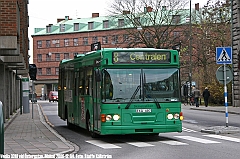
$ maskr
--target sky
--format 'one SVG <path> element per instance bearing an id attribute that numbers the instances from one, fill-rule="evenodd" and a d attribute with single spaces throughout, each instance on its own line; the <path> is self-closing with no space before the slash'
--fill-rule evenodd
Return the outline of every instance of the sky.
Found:
<path id="1" fill-rule="evenodd" d="M 68 16 L 71 18 L 88 18 L 92 16 L 92 13 L 99 13 L 99 16 L 103 16 L 108 15 L 108 13 L 107 9 L 113 0 L 29 0 L 28 8 L 29 22 L 29 27 L 28 31 L 30 42 L 30 47 L 29 54 L 32 58 L 32 47 L 33 47 L 31 34 L 34 34 L 34 28 L 44 28 L 49 24 L 56 24 L 58 18 L 65 18 L 63 17 Z M 195 3 L 199 3 L 201 8 L 204 4 L 208 1 L 206 0 L 192 0 L 192 8 L 194 8 Z M 30 62 L 32 62 L 32 60 L 30 57 Z"/>

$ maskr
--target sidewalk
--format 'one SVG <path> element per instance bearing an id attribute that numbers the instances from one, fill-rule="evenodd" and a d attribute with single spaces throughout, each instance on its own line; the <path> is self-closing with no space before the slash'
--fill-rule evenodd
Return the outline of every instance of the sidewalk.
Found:
<path id="1" fill-rule="evenodd" d="M 29 105 L 30 109 L 30 113 L 25 113 L 21 114 L 18 112 L 11 117 L 11 119 L 4 124 L 5 129 L 4 136 L 4 154 L 16 154 L 20 155 L 24 154 L 31 155 L 42 155 L 65 154 L 72 154 L 75 150 L 76 145 L 67 141 L 62 137 L 52 128 L 46 123 L 39 105 L 35 103 L 33 106 L 34 109 L 32 113 L 32 105 Z M 33 118 L 31 117 L 33 112 Z"/>

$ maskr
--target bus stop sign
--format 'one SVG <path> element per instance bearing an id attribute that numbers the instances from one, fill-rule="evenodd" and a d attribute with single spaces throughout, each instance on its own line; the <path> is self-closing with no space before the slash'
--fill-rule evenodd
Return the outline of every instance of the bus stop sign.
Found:
<path id="1" fill-rule="evenodd" d="M 216 77 L 218 81 L 222 84 L 224 84 L 224 66 L 220 66 L 217 70 L 216 73 Z M 226 71 L 226 84 L 227 84 L 233 79 L 233 75 L 232 70 L 228 67 L 227 66 L 225 67 Z"/>

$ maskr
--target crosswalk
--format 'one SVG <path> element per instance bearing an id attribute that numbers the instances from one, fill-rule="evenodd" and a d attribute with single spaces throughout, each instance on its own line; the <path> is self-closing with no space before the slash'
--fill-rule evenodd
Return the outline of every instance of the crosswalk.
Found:
<path id="1" fill-rule="evenodd" d="M 102 141 L 101 139 L 91 140 L 87 140 L 86 142 L 88 143 L 104 149 L 118 149 L 123 147 L 123 144 L 119 144 L 119 143 L 123 143 L 136 147 L 140 148 L 145 147 L 149 147 L 156 146 L 160 144 L 164 144 L 172 146 L 187 146 L 191 144 L 193 144 L 193 142 L 203 144 L 219 144 L 223 142 L 223 141 L 227 141 L 236 143 L 240 143 L 240 138 L 229 137 L 229 136 L 211 134 L 203 135 L 196 137 L 194 135 L 174 135 L 171 137 L 167 137 L 157 136 L 157 137 L 153 139 L 150 137 L 143 142 L 144 139 L 132 139 L 127 138 L 115 139 L 117 141 L 111 141 L 111 143 L 108 141 Z M 197 131 L 192 131 L 189 129 L 184 129 L 188 132 L 196 132 Z"/>

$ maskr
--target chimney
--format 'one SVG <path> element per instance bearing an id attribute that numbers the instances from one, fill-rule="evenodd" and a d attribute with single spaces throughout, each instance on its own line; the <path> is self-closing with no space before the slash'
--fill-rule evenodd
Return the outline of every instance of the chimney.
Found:
<path id="1" fill-rule="evenodd" d="M 65 20 L 69 20 L 69 16 L 65 16 Z"/>
<path id="2" fill-rule="evenodd" d="M 130 14 L 130 11 L 124 10 L 123 11 L 123 15 Z"/>
<path id="3" fill-rule="evenodd" d="M 58 18 L 57 21 L 58 24 L 60 22 L 66 19 L 61 18 Z"/>
<path id="4" fill-rule="evenodd" d="M 99 13 L 92 13 L 92 18 L 99 17 Z"/>
<path id="5" fill-rule="evenodd" d="M 147 7 L 146 8 L 146 12 L 152 12 L 152 10 L 153 8 L 149 6 Z"/>
<path id="6" fill-rule="evenodd" d="M 195 10 L 199 11 L 199 3 L 196 3 L 195 6 Z"/>

